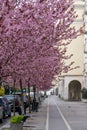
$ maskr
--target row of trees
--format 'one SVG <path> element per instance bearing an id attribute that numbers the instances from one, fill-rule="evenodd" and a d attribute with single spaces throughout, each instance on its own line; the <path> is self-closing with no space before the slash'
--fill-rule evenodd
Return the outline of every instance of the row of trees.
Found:
<path id="1" fill-rule="evenodd" d="M 66 53 L 67 49 L 67 45 L 71 43 L 71 40 L 75 38 L 81 34 L 80 29 L 76 31 L 75 27 L 71 27 L 71 25 L 77 16 L 72 5 L 73 5 L 73 0 L 38 0 L 34 1 L 30 0 L 4 0 L 0 0 L 0 80 L 6 79 L 9 83 L 14 81 L 14 85 L 19 86 L 19 82 L 22 90 L 22 85 L 25 86 L 23 87 L 28 86 L 28 90 L 31 85 L 36 86 L 40 89 L 46 90 L 47 88 L 48 90 L 51 85 L 53 80 L 54 80 L 55 76 L 61 74 L 61 72 L 68 72 L 71 68 L 72 63 L 73 65 L 73 61 L 70 65 L 66 66 L 64 61 L 70 58 L 71 58 L 72 54 L 68 56 Z"/>
<path id="2" fill-rule="evenodd" d="M 28 92 L 30 92 L 30 86 L 34 86 L 34 92 L 35 90 L 35 86 L 36 88 L 45 90 L 50 88 L 51 85 L 53 80 L 55 79 L 55 75 L 60 75 L 62 71 L 63 72 L 68 72 L 71 68 L 72 63 L 73 65 L 73 61 L 70 65 L 66 66 L 64 61 L 70 58 L 71 58 L 72 54 L 68 56 L 66 53 L 67 49 L 67 45 L 71 43 L 71 40 L 75 38 L 81 34 L 79 30 L 75 30 L 75 27 L 71 27 L 71 25 L 77 16 L 72 5 L 73 5 L 73 0 L 38 0 L 34 1 L 28 0 L 4 0 L 0 0 L 0 81 L 4 79 L 5 80 L 6 80 L 10 83 L 14 83 L 14 87 L 19 85 L 22 91 L 23 87 L 21 86 L 28 86 Z"/>

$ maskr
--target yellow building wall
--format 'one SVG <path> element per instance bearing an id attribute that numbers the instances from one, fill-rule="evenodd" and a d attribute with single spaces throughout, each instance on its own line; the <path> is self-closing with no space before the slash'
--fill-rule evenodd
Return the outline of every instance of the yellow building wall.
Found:
<path id="1" fill-rule="evenodd" d="M 66 75 L 82 75 L 83 71 L 84 56 L 84 49 L 83 45 L 84 43 L 83 36 L 81 36 L 79 37 L 71 42 L 72 43 L 68 46 L 67 53 L 68 54 L 72 54 L 74 55 L 70 58 L 72 59 L 67 60 L 66 63 L 67 65 L 71 63 L 70 62 L 74 61 L 75 62 L 72 66 L 73 69 L 74 67 L 79 66 L 79 68 L 75 69 L 74 69 L 65 74 Z"/>
<path id="2" fill-rule="evenodd" d="M 83 74 L 83 70 L 84 58 L 84 34 L 80 35 L 82 36 L 77 37 L 77 38 L 72 40 L 71 44 L 69 45 L 67 50 L 67 54 L 73 54 L 73 57 L 65 62 L 67 65 L 71 63 L 70 62 L 74 61 L 75 62 L 72 66 L 72 68 L 77 67 L 75 66 L 79 66 L 79 68 L 75 69 L 72 70 L 67 73 L 63 73 L 62 75 L 82 75 Z M 74 25 L 76 29 L 78 29 L 83 26 L 84 22 L 83 21 L 84 7 L 84 2 L 82 1 L 76 1 L 75 4 L 75 10 L 77 15 L 78 13 L 78 17 L 73 24 L 73 27 Z"/>

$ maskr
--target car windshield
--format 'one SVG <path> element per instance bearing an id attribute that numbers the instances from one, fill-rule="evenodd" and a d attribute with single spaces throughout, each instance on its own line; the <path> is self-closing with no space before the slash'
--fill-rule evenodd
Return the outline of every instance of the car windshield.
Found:
<path id="1" fill-rule="evenodd" d="M 14 96 L 12 95 L 5 95 L 6 98 L 10 101 L 12 101 L 14 98 Z"/>

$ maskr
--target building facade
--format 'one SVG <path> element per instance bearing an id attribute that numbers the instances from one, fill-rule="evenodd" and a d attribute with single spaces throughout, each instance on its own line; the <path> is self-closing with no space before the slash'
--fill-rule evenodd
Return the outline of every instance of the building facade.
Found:
<path id="1" fill-rule="evenodd" d="M 59 79 L 58 82 L 58 93 L 61 98 L 65 100 L 73 100 L 77 101 L 82 99 L 81 92 L 82 88 L 85 87 L 87 88 L 87 81 L 86 83 L 87 79 L 87 0 L 73 0 L 75 1 L 74 6 L 75 9 L 77 14 L 78 14 L 78 18 L 75 20 L 73 24 L 77 29 L 83 26 L 84 26 L 84 34 L 83 34 L 79 37 L 72 41 L 73 42 L 69 45 L 67 53 L 73 54 L 73 57 L 69 60 L 68 60 L 66 64 L 68 64 L 72 61 L 75 61 L 75 65 L 74 63 L 73 67 L 78 66 L 80 67 L 76 69 L 74 69 L 70 71 L 66 74 L 63 73 L 58 79 Z"/>

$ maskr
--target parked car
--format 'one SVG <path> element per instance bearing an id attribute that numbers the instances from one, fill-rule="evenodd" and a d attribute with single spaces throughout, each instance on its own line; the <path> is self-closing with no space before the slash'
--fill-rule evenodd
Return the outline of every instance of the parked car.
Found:
<path id="1" fill-rule="evenodd" d="M 3 97 L 7 98 L 8 101 L 11 107 L 11 112 L 13 108 L 14 99 L 14 95 L 6 95 Z"/>
<path id="2" fill-rule="evenodd" d="M 22 104 L 20 95 L 15 94 L 15 96 L 13 95 L 6 95 L 4 96 L 8 99 L 11 106 L 11 110 L 13 113 L 14 109 L 14 102 L 15 104 L 15 112 L 18 112 L 21 116 L 22 112 Z"/>
<path id="3" fill-rule="evenodd" d="M 14 95 L 5 95 L 4 98 L 5 96 L 8 100 L 10 104 L 13 103 L 14 99 Z"/>
<path id="4" fill-rule="evenodd" d="M 2 107 L 3 111 L 2 110 L 3 116 L 3 118 L 6 118 L 6 116 L 11 117 L 11 105 L 9 103 L 8 99 L 6 97 L 0 96 L 0 106 Z"/>

